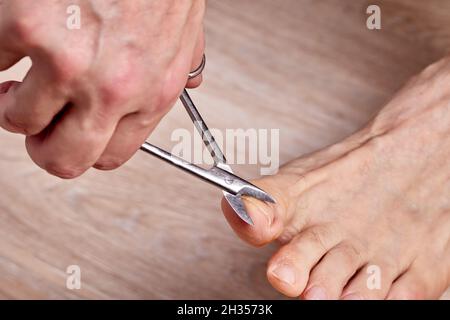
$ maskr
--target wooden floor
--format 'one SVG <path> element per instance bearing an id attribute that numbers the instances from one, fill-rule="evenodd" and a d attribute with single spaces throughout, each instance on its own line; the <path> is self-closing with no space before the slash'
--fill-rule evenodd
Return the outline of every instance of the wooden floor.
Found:
<path id="1" fill-rule="evenodd" d="M 138 154 L 121 169 L 108 173 L 92 170 L 82 177 L 72 181 L 59 180 L 36 168 L 26 155 L 22 137 L 0 132 L 0 298 L 124 298 L 257 299 L 282 298 L 268 284 L 265 277 L 265 265 L 276 246 L 257 249 L 244 245 L 232 232 L 219 210 L 220 192 L 204 183 L 200 182 L 145 154 Z M 210 128 L 280 128 L 280 158 L 284 162 L 339 140 L 363 125 L 407 79 L 428 64 L 442 56 L 450 50 L 450 0 L 419 1 L 405 0 L 377 1 L 382 10 L 382 31 L 369 31 L 365 26 L 365 10 L 372 1 L 354 0 L 258 0 L 209 0 L 206 23 L 208 60 L 204 85 L 192 94 Z M 177 105 L 150 139 L 153 143 L 169 148 L 171 131 L 178 127 L 192 128 L 185 112 Z M 82 290 L 66 290 L 66 267 L 79 264 L 82 272 Z M 259 171 L 257 166 L 234 166 L 244 177 L 255 177 Z M 0 80 L 18 76 L 23 65 L 0 75 Z"/>

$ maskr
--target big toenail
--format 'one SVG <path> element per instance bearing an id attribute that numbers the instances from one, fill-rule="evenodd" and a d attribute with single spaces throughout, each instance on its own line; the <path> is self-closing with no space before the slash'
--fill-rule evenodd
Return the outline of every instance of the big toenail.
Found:
<path id="1" fill-rule="evenodd" d="M 305 295 L 305 299 L 310 300 L 325 300 L 327 299 L 327 295 L 325 291 L 322 287 L 316 286 L 314 286 L 308 290 Z"/>
<path id="2" fill-rule="evenodd" d="M 346 296 L 342 297 L 342 300 L 363 300 L 363 297 L 359 294 L 351 293 L 353 294 L 344 295 Z"/>
<path id="3" fill-rule="evenodd" d="M 261 203 L 257 200 L 255 200 L 255 206 L 257 207 L 258 211 L 262 213 L 265 217 L 267 221 L 269 227 L 272 225 L 273 221 L 273 216 L 272 209 L 269 204 L 263 203 Z"/>
<path id="4" fill-rule="evenodd" d="M 296 279 L 295 270 L 290 266 L 283 264 L 285 265 L 280 265 L 278 266 L 271 272 L 277 279 L 290 285 L 294 285 L 296 281 Z"/>

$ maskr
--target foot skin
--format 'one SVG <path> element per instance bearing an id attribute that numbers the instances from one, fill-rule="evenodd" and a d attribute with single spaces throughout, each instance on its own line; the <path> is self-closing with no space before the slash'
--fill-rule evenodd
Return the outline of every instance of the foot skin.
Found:
<path id="1" fill-rule="evenodd" d="M 269 176 L 254 182 L 277 199 L 277 205 L 266 204 L 254 199 L 245 199 L 246 207 L 254 222 L 254 226 L 247 225 L 235 216 L 226 202 L 222 201 L 224 214 L 235 232 L 248 243 L 259 247 L 276 240 L 283 244 L 268 263 L 267 276 L 273 287 L 289 297 L 300 297 L 306 299 L 437 299 L 450 284 L 450 89 L 450 59 L 444 59 L 428 68 L 411 80 L 365 128 L 340 143 L 287 164 L 274 176 Z"/>

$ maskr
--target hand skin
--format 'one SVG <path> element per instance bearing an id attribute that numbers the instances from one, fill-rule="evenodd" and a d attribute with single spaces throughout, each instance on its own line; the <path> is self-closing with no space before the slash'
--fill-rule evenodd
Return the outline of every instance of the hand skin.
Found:
<path id="1" fill-rule="evenodd" d="M 290 162 L 281 168 L 277 175 L 264 177 L 254 183 L 276 198 L 277 205 L 269 205 L 251 198 L 245 200 L 246 207 L 254 222 L 254 226 L 248 226 L 235 216 L 226 201 L 221 201 L 225 215 L 237 234 L 247 242 L 259 246 L 278 240 L 283 245 L 268 262 L 267 277 L 273 286 L 287 296 L 316 299 L 438 299 L 450 284 L 450 58 L 445 58 L 427 68 L 419 75 L 410 80 L 382 110 L 361 130 L 340 142 Z M 369 268 L 374 266 L 380 269 L 380 287 L 375 289 L 368 287 Z"/>
<path id="2" fill-rule="evenodd" d="M 35 163 L 52 174 L 64 178 L 75 178 L 91 167 L 107 170 L 116 168 L 125 162 L 133 155 L 174 103 L 184 87 L 197 87 L 201 81 L 201 76 L 188 81 L 188 73 L 200 64 L 204 48 L 203 29 L 202 25 L 205 7 L 205 0 L 142 0 L 124 1 L 102 0 L 56 1 L 0 0 L 0 71 L 8 69 L 26 55 L 31 58 L 33 65 L 22 83 L 12 82 L 0 84 L 0 126 L 9 131 L 26 135 L 26 149 Z M 71 30 L 66 27 L 67 7 L 74 4 L 81 8 L 81 30 Z"/>

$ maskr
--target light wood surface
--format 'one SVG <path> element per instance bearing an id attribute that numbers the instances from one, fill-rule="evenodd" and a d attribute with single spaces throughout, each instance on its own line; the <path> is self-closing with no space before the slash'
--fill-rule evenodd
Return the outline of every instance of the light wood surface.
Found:
<path id="1" fill-rule="evenodd" d="M 122 168 L 108 173 L 92 170 L 74 181 L 63 181 L 40 171 L 27 157 L 21 136 L 0 132 L 0 298 L 158 298 L 223 299 L 282 298 L 268 284 L 265 277 L 265 264 L 277 246 L 255 249 L 242 243 L 231 231 L 219 209 L 220 191 L 140 152 Z M 257 0 L 210 0 L 205 24 L 207 35 L 207 66 L 204 85 L 191 94 L 209 126 L 216 128 L 280 128 L 280 158 L 284 162 L 337 141 L 363 125 L 407 79 L 428 64 L 442 56 L 450 49 L 450 0 L 421 1 L 377 1 L 382 10 L 382 31 L 369 31 L 365 26 L 365 10 L 370 3 L 362 0 Z M 185 111 L 177 104 L 150 139 L 154 143 L 170 149 L 170 134 L 176 127 L 192 128 Z M 66 290 L 66 267 L 75 264 L 82 268 L 82 290 Z M 256 177 L 258 166 L 234 166 L 238 173 L 246 177 Z M 0 74 L 0 80 L 19 77 L 25 66 L 23 62 L 13 70 Z"/>

